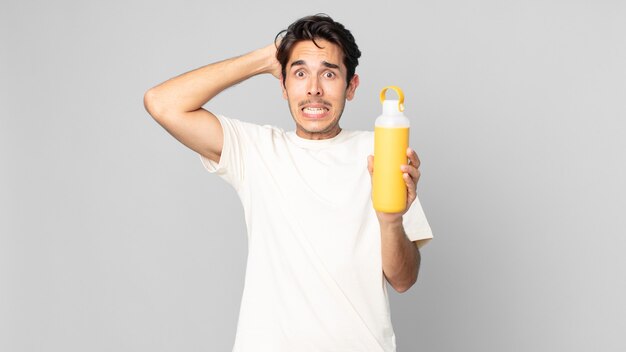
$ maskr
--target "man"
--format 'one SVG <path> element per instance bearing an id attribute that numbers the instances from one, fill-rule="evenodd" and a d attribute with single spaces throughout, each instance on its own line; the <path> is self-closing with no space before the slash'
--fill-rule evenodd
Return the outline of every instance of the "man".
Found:
<path id="1" fill-rule="evenodd" d="M 391 322 L 385 279 L 399 293 L 407 290 L 416 282 L 420 261 L 419 248 L 431 238 L 432 234 L 416 195 L 419 161 L 415 151 L 406 150 L 410 163 L 401 167 L 407 187 L 407 208 L 400 214 L 375 213 L 371 201 L 371 178 L 373 163 L 373 133 L 342 130 L 339 123 L 346 101 L 353 99 L 360 78 L 355 72 L 360 52 L 351 33 L 328 16 L 316 15 L 298 20 L 281 33 L 280 45 L 273 44 L 245 55 L 209 65 L 171 79 L 149 90 L 145 96 L 145 108 L 169 133 L 198 154 L 207 170 L 220 176 L 235 188 L 243 204 L 248 232 L 249 249 L 245 283 L 234 351 L 290 351 L 396 351 L 395 337 Z M 273 126 L 261 126 L 211 113 L 201 107 L 223 90 L 256 75 L 268 73 L 278 78 L 296 126 L 295 132 L 286 132 Z"/>

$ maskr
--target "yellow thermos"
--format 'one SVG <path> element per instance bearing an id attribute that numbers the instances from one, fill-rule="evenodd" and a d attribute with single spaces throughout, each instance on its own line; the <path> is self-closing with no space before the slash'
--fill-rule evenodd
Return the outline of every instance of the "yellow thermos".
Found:
<path id="1" fill-rule="evenodd" d="M 410 124 L 409 120 L 404 114 L 404 96 L 402 90 L 395 86 L 389 86 L 382 89 L 380 99 L 383 107 L 381 116 L 376 119 L 375 124 L 374 162 L 373 179 L 373 190 L 372 199 L 375 210 L 388 213 L 396 213 L 405 210 L 407 198 L 407 189 L 400 166 L 408 163 L 407 152 L 409 140 L 409 130 Z M 394 90 L 398 96 L 398 100 L 386 100 L 386 93 L 388 89 Z"/>

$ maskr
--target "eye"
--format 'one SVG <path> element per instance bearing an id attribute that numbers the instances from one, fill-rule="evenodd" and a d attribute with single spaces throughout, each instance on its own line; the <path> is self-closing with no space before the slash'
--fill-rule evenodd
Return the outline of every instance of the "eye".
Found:
<path id="1" fill-rule="evenodd" d="M 335 77 L 335 73 L 331 71 L 326 71 L 328 72 L 325 72 L 323 76 L 326 78 L 330 79 Z"/>
<path id="2" fill-rule="evenodd" d="M 305 73 L 302 71 L 300 70 L 295 72 L 295 76 L 299 78 L 305 77 Z"/>

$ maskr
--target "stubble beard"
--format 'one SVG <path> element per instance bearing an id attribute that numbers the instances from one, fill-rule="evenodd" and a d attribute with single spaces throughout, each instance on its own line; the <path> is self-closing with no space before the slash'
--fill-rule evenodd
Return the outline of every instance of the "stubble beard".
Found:
<path id="1" fill-rule="evenodd" d="M 339 126 L 339 122 L 342 116 L 345 106 L 345 102 L 341 109 L 338 115 L 336 119 L 335 119 L 326 127 L 320 130 L 310 130 L 305 128 L 305 126 L 301 125 L 296 118 L 296 114 L 301 110 L 301 106 L 309 102 L 302 102 L 298 104 L 298 108 L 294 111 L 292 107 L 290 101 L 289 104 L 290 110 L 293 119 L 296 124 L 296 128 L 301 131 L 310 135 L 324 135 L 336 128 L 338 128 L 338 132 L 337 134 L 341 131 L 341 127 Z M 325 105 L 332 106 L 330 103 L 323 102 Z M 332 138 L 332 136 L 326 138 Z"/>

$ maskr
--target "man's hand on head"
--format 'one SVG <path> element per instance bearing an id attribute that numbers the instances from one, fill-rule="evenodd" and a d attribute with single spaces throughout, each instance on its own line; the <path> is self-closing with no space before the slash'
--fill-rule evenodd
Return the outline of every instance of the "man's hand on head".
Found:
<path id="1" fill-rule="evenodd" d="M 275 41 L 277 42 L 271 44 L 267 46 L 262 49 L 266 54 L 269 62 L 268 68 L 266 72 L 271 74 L 278 79 L 282 81 L 282 70 L 281 66 L 279 62 L 276 58 L 277 46 L 280 45 L 280 40 Z"/>

